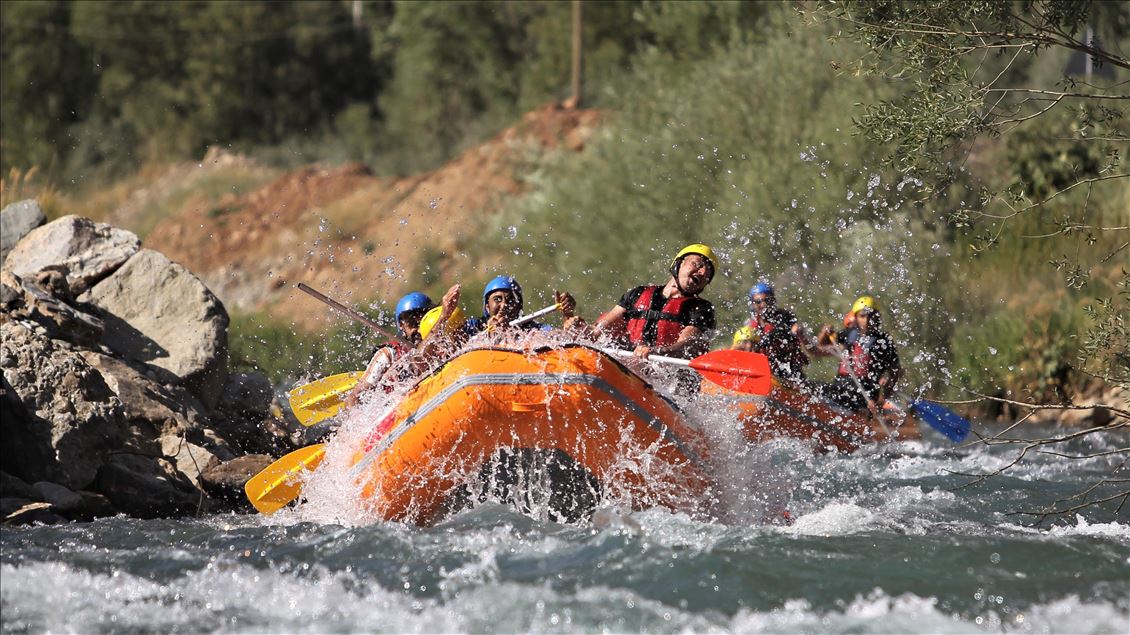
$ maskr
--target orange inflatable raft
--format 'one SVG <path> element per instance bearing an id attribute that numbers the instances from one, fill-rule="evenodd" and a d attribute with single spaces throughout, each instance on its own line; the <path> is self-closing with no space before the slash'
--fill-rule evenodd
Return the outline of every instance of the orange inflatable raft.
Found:
<path id="1" fill-rule="evenodd" d="M 415 386 L 354 452 L 351 469 L 365 504 L 380 518 L 429 525 L 477 500 L 499 500 L 520 505 L 540 496 L 554 519 L 572 521 L 588 516 L 605 494 L 638 508 L 661 506 L 690 513 L 704 511 L 710 484 L 706 442 L 702 431 L 688 423 L 674 405 L 619 362 L 594 349 L 575 345 L 526 351 L 493 348 L 472 350 L 456 356 Z"/>
<path id="2" fill-rule="evenodd" d="M 759 442 L 774 438 L 788 437 L 814 441 L 819 450 L 833 448 L 841 452 L 850 453 L 865 445 L 899 440 L 918 439 L 920 434 L 915 420 L 902 409 L 888 402 L 880 422 L 871 417 L 869 413 L 856 413 L 842 408 L 822 397 L 786 384 L 774 379 L 772 391 L 765 397 L 743 395 L 709 383 L 703 383 L 703 393 L 721 397 L 742 422 L 745 436 L 752 442 Z"/>

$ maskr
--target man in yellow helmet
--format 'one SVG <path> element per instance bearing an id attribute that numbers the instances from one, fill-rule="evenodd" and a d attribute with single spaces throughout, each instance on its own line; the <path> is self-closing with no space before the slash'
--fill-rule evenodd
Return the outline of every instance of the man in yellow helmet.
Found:
<path id="1" fill-rule="evenodd" d="M 820 391 L 827 397 L 844 407 L 854 410 L 868 409 L 874 413 L 880 412 L 883 403 L 893 392 L 903 373 L 893 339 L 881 327 L 881 313 L 877 302 L 873 296 L 862 296 L 852 305 L 853 325 L 835 334 L 830 334 L 830 327 L 826 327 L 821 331 L 820 342 L 824 349 L 834 351 L 842 358 L 837 378 L 833 382 L 820 386 Z"/>
<path id="2" fill-rule="evenodd" d="M 601 316 L 593 328 L 597 333 L 608 332 L 620 338 L 624 348 L 633 350 L 637 356 L 646 358 L 649 354 L 690 358 L 707 352 L 709 338 L 716 325 L 713 304 L 699 296 L 718 270 L 718 260 L 710 247 L 703 244 L 691 244 L 679 251 L 671 262 L 669 279 L 663 284 L 642 285 L 627 291 L 613 308 Z"/>

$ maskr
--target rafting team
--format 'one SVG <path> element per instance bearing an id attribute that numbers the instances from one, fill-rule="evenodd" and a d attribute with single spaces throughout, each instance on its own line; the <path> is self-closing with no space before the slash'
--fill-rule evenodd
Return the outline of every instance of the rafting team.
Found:
<path id="1" fill-rule="evenodd" d="M 782 382 L 815 392 L 848 410 L 877 414 L 894 390 L 902 372 L 894 342 L 882 328 L 880 307 L 872 296 L 864 295 L 854 302 L 839 331 L 826 324 L 815 338 L 809 337 L 793 313 L 777 305 L 773 286 L 761 281 L 750 289 L 751 319 L 733 335 L 732 349 L 766 354 L 774 377 Z M 564 318 L 563 328 L 582 340 L 610 336 L 620 348 L 633 351 L 638 358 L 658 355 L 691 359 L 707 352 L 716 321 L 712 303 L 700 296 L 714 276 L 719 264 L 710 246 L 695 243 L 680 250 L 671 262 L 668 280 L 663 284 L 646 284 L 629 290 L 591 326 L 576 314 L 576 300 L 567 292 L 555 292 L 556 308 Z M 475 337 L 492 344 L 518 331 L 545 330 L 551 327 L 520 316 L 523 306 L 522 288 L 515 278 L 499 275 L 484 286 L 482 316 L 467 319 L 459 307 L 460 285 L 450 287 L 437 305 L 423 292 L 410 293 L 399 300 L 394 311 L 400 337 L 376 351 L 360 382 L 345 401 L 355 405 L 365 391 L 376 388 L 386 391 L 429 370 L 431 359 L 444 358 Z M 804 371 L 810 356 L 835 356 L 841 360 L 836 379 L 828 383 L 809 382 Z"/>

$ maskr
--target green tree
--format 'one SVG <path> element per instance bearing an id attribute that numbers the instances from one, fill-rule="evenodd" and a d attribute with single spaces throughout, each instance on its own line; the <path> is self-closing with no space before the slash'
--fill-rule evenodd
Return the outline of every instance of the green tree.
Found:
<path id="1" fill-rule="evenodd" d="M 1050 264 L 1064 273 L 1064 283 L 1076 289 L 1088 286 L 1096 272 L 1104 269 L 1128 248 L 1125 204 L 1130 178 L 1121 160 L 1130 136 L 1126 122 L 1128 98 L 1125 89 L 1130 60 L 1121 52 L 1130 41 L 1130 7 L 1124 3 L 1097 3 L 1075 0 L 1034 0 L 1023 2 L 948 0 L 926 3 L 887 0 L 875 2 L 822 3 L 818 15 L 846 28 L 845 34 L 865 46 L 866 54 L 856 61 L 860 71 L 887 77 L 908 87 L 897 98 L 870 103 L 857 123 L 866 136 L 892 146 L 886 161 L 901 172 L 923 179 L 927 195 L 959 198 L 952 211 L 952 222 L 968 231 L 972 252 L 978 253 L 998 244 L 1009 231 L 1040 228 L 1042 238 L 1057 237 L 1054 249 Z M 1125 387 L 1130 384 L 1130 353 L 1117 321 L 1105 319 L 1129 311 L 1130 274 L 1125 267 L 1113 290 L 1097 284 L 1096 322 L 1079 338 L 1093 345 L 1083 347 L 1079 368 Z M 997 179 L 971 180 L 962 170 L 985 146 L 977 140 L 1004 138 L 1010 170 L 998 170 Z M 1095 73 L 1086 77 L 1037 72 L 1043 58 L 1063 69 L 1070 53 L 1085 54 L 1094 68 L 1109 70 L 1109 78 Z"/>
<path id="2" fill-rule="evenodd" d="M 94 96 L 95 77 L 90 52 L 71 34 L 70 25 L 74 4 L 60 1 L 0 3 L 0 125 L 0 171 L 6 173 L 13 167 L 51 166 L 60 158 L 61 150 L 70 144 L 67 134 L 69 128 L 87 111 Z"/>
<path id="3" fill-rule="evenodd" d="M 138 1 L 112 1 L 96 3 L 74 3 L 71 29 L 75 37 L 91 51 L 97 73 L 97 98 L 82 118 L 87 125 L 79 128 L 78 151 L 81 158 L 92 162 L 105 158 L 114 161 L 126 159 L 110 156 L 102 148 L 109 144 L 112 153 L 115 138 L 103 145 L 101 137 L 104 130 L 120 133 L 118 153 L 129 157 L 129 163 L 138 161 L 137 154 L 152 156 L 187 153 L 195 140 L 184 124 L 190 112 L 189 96 L 184 89 L 188 37 L 181 26 L 183 16 L 195 7 L 179 3 L 153 3 Z M 147 148 L 131 148 L 130 139 L 149 144 Z"/>
<path id="4" fill-rule="evenodd" d="M 211 2 L 183 18 L 189 39 L 186 63 L 186 91 L 192 107 L 190 126 L 206 143 L 236 139 L 254 143 L 276 143 L 295 132 L 319 126 L 350 102 L 372 96 L 376 79 L 372 71 L 367 34 L 356 29 L 343 2 L 235 3 Z"/>
<path id="5" fill-rule="evenodd" d="M 634 75 L 605 97 L 615 114 L 582 154 L 562 153 L 531 171 L 528 194 L 512 201 L 469 248 L 483 259 L 505 247 L 507 267 L 519 268 L 530 291 L 567 287 L 578 295 L 590 318 L 612 305 L 628 285 L 661 280 L 673 254 L 686 243 L 708 242 L 721 254 L 725 265 L 707 292 L 719 311 L 719 325 L 726 335 L 747 316 L 746 294 L 752 282 L 764 278 L 777 283 L 783 302 L 795 307 L 809 324 L 837 320 L 856 297 L 868 290 L 885 297 L 892 308 L 892 325 L 912 352 L 925 351 L 932 364 L 918 364 L 919 377 L 938 372 L 951 326 L 942 295 L 923 297 L 920 288 L 945 289 L 953 271 L 945 251 L 949 231 L 931 208 L 901 204 L 906 195 L 894 170 L 866 169 L 880 149 L 863 138 L 848 136 L 852 104 L 883 97 L 874 80 L 842 77 L 828 62 L 834 55 L 825 33 L 803 28 L 784 7 L 726 42 L 715 42 L 701 57 L 648 44 L 633 60 Z"/>
<path id="6" fill-rule="evenodd" d="M 455 153 L 475 121 L 493 119 L 496 128 L 513 118 L 518 90 L 516 75 L 516 47 L 527 15 L 522 4 L 475 2 L 452 3 L 397 3 L 394 18 L 386 35 L 392 42 L 378 42 L 378 48 L 395 51 L 392 81 L 378 100 L 385 123 L 385 145 L 395 148 L 396 157 L 404 157 L 399 171 L 410 171 L 432 166 Z"/>
<path id="7" fill-rule="evenodd" d="M 199 156 L 205 146 L 215 143 L 275 144 L 293 135 L 330 128 L 335 116 L 351 103 L 374 103 L 383 68 L 370 57 L 370 27 L 355 24 L 344 2 L 154 2 L 115 0 L 104 2 L 16 2 L 3 5 L 3 125 L 4 165 L 26 165 L 68 156 L 72 177 L 99 163 L 120 170 L 147 159 L 165 160 Z M 385 3 L 369 4 L 371 21 L 378 23 L 389 6 Z"/>
<path id="8" fill-rule="evenodd" d="M 991 0 L 940 0 L 928 3 L 897 0 L 822 2 L 815 15 L 843 29 L 842 35 L 865 48 L 854 67 L 861 72 L 884 77 L 907 87 L 896 98 L 869 102 L 857 125 L 864 134 L 889 146 L 888 163 L 903 173 L 922 179 L 931 201 L 949 201 L 953 223 L 967 232 L 970 253 L 1009 260 L 1019 282 L 1034 275 L 1031 268 L 1023 271 L 1025 254 L 1040 253 L 1061 276 L 1061 300 L 1088 292 L 1094 300 L 1083 308 L 1090 324 L 1079 330 L 1070 319 L 1032 324 L 1031 297 L 1025 303 L 1028 314 L 1016 320 L 1013 342 L 1033 345 L 1037 363 L 1051 376 L 1064 370 L 1065 347 L 1075 349 L 1075 370 L 1126 389 L 1130 386 L 1130 340 L 1125 321 L 1130 312 L 1130 272 L 1125 255 L 1130 244 L 1126 212 L 1130 205 L 1130 174 L 1121 162 L 1130 136 L 1126 126 L 1129 59 L 1124 52 L 1130 44 L 1130 5 L 1072 0 L 1028 0 L 1020 3 Z M 1130 451 L 1122 449 L 1089 455 L 1122 457 L 1110 477 L 1045 509 L 1029 512 L 1040 521 L 1101 503 L 1125 505 L 1130 496 L 1122 470 Z M 1017 445 L 1016 460 L 991 474 L 1000 474 L 1032 452 L 1053 452 L 1064 442 L 1094 433 L 1094 429 L 1037 439 L 997 435 L 985 438 L 986 443 Z M 1103 403 L 1113 419 L 1105 430 L 1130 427 L 1130 410 Z M 1020 408 L 1080 408 L 1069 399 L 1059 407 L 996 397 Z M 1063 74 L 1071 55 L 1078 55 L 1090 72 Z M 1036 330 L 1047 336 L 1029 340 Z"/>

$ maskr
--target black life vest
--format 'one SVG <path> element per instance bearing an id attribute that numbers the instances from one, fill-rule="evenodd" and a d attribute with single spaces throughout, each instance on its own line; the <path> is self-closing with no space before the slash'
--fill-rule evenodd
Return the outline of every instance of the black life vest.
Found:
<path id="1" fill-rule="evenodd" d="M 675 343 L 689 318 L 683 314 L 683 307 L 689 297 L 670 298 L 664 304 L 661 310 L 652 310 L 651 305 L 654 295 L 662 290 L 660 286 L 652 285 L 644 289 L 631 310 L 627 312 L 628 321 L 626 327 L 629 340 L 633 345 L 646 344 L 653 346 L 665 346 Z M 646 342 L 644 336 L 647 326 L 652 323 L 656 324 L 655 342 Z"/>
<path id="2" fill-rule="evenodd" d="M 755 319 L 750 320 L 749 325 L 755 332 L 759 332 L 761 337 L 754 346 L 754 351 L 763 353 L 768 356 L 773 367 L 774 374 L 780 376 L 793 376 L 803 373 L 803 369 L 809 362 L 808 357 L 803 350 L 796 336 L 788 329 L 776 325 L 768 321 Z"/>

